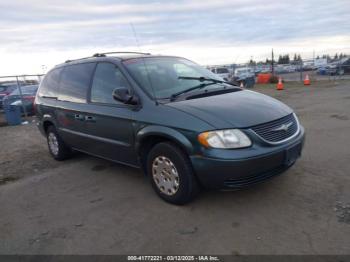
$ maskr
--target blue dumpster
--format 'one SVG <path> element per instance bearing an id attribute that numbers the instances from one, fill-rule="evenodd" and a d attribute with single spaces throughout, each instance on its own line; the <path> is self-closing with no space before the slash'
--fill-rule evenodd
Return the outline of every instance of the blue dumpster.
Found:
<path id="1" fill-rule="evenodd" d="M 255 83 L 255 77 L 253 76 L 251 77 L 247 77 L 245 80 L 245 87 L 248 88 L 253 88 Z"/>
<path id="2" fill-rule="evenodd" d="M 21 110 L 20 106 L 16 105 L 5 105 L 4 108 L 6 120 L 9 125 L 20 125 L 22 121 L 21 118 Z"/>

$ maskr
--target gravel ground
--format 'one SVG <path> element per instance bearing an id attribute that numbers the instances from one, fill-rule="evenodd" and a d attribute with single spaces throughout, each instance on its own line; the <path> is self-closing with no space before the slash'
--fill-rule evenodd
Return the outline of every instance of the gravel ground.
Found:
<path id="1" fill-rule="evenodd" d="M 350 149 L 350 81 L 324 82 L 315 83 L 310 87 L 287 83 L 284 91 L 276 91 L 272 85 L 260 86 L 254 90 L 276 97 L 294 108 L 307 132 L 306 143 L 302 158 L 286 173 L 267 182 L 249 189 L 235 192 L 204 191 L 194 202 L 182 207 L 170 205 L 158 199 L 140 170 L 127 167 L 79 153 L 68 161 L 56 162 L 49 156 L 45 140 L 31 121 L 28 125 L 0 128 L 0 237 L 0 254 L 123 254 L 127 253 L 150 254 L 290 254 L 350 254 Z"/>

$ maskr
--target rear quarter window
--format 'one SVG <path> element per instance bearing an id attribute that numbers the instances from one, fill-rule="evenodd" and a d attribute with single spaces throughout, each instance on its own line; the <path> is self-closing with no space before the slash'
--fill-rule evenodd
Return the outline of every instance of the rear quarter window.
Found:
<path id="1" fill-rule="evenodd" d="M 89 87 L 92 75 L 96 63 L 81 63 L 83 64 L 70 65 L 65 67 L 61 75 L 59 92 L 58 99 L 64 101 L 79 103 L 86 103 L 87 94 Z"/>
<path id="2" fill-rule="evenodd" d="M 48 72 L 45 76 L 41 84 L 38 92 L 40 97 L 48 97 L 57 98 L 58 94 L 59 83 L 61 71 L 62 71 L 62 68 L 52 69 L 49 73 Z"/>

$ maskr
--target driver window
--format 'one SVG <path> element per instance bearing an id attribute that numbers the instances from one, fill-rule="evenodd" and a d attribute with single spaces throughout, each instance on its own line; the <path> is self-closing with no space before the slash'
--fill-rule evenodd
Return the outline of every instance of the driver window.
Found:
<path id="1" fill-rule="evenodd" d="M 118 68 L 114 64 L 110 63 L 98 63 L 94 76 L 91 91 L 91 102 L 103 103 L 108 104 L 120 104 L 121 102 L 114 100 L 112 94 L 114 89 L 120 87 L 124 87 L 129 88 L 127 81 Z"/>

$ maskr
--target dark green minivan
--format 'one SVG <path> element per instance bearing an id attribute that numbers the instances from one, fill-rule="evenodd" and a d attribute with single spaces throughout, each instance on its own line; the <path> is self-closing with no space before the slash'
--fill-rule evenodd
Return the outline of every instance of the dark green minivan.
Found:
<path id="1" fill-rule="evenodd" d="M 76 150 L 131 166 L 143 169 L 157 194 L 166 201 L 177 204 L 183 204 L 190 201 L 197 193 L 200 187 L 223 189 L 239 189 L 261 182 L 281 173 L 293 165 L 301 153 L 304 140 L 304 130 L 292 109 L 275 99 L 252 91 L 244 90 L 224 80 L 193 62 L 181 57 L 162 56 L 139 53 L 121 53 L 116 52 L 99 54 L 86 58 L 68 61 L 55 67 L 47 73 L 40 86 L 35 101 L 39 129 L 47 138 L 50 153 L 57 160 L 63 160 L 71 155 L 72 150 Z"/>

